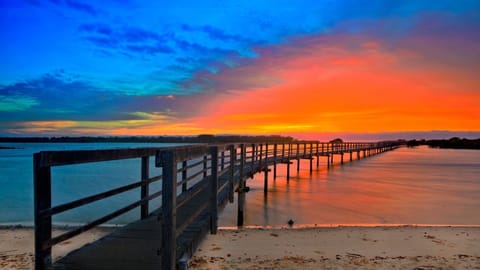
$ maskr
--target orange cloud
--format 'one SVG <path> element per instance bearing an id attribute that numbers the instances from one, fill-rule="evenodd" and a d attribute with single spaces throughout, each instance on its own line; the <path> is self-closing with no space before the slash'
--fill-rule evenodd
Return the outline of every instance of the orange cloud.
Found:
<path id="1" fill-rule="evenodd" d="M 371 40 L 364 41 L 342 37 L 343 43 L 338 42 L 325 44 L 322 39 L 314 39 L 303 40 L 300 45 L 262 49 L 260 56 L 254 64 L 226 70 L 214 75 L 210 79 L 225 87 L 232 77 L 243 78 L 252 75 L 261 79 L 268 78 L 273 82 L 271 86 L 243 89 L 230 88 L 225 93 L 209 96 L 208 104 L 199 116 L 189 119 L 191 124 L 211 133 L 272 133 L 283 134 L 307 132 L 380 132 L 444 130 L 480 130 L 480 83 L 473 71 L 459 71 L 447 66 L 431 64 L 428 58 L 411 50 L 390 50 L 383 47 L 379 41 Z"/>

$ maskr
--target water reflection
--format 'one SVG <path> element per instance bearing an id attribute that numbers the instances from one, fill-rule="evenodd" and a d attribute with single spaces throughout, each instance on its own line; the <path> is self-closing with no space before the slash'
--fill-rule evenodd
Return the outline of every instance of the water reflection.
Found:
<path id="1" fill-rule="evenodd" d="M 480 216 L 476 213 L 480 207 L 480 202 L 477 198 L 480 191 L 480 151 L 432 149 L 424 147 L 414 149 L 405 148 L 364 159 L 355 161 L 357 155 L 353 154 L 354 162 L 350 163 L 348 154 L 344 166 L 337 165 L 327 170 L 326 158 L 322 157 L 319 170 L 315 170 L 316 166 L 314 161 L 314 172 L 309 174 L 309 160 L 302 160 L 300 173 L 296 173 L 296 163 L 292 166 L 290 182 L 286 182 L 286 165 L 277 166 L 277 179 L 274 181 L 270 173 L 268 196 L 263 195 L 263 174 L 257 174 L 254 179 L 246 182 L 252 189 L 247 195 L 245 225 L 278 226 L 285 225 L 290 218 L 297 224 L 480 224 Z M 236 204 L 230 204 L 225 210 L 220 219 L 220 226 L 234 226 L 236 222 Z"/>

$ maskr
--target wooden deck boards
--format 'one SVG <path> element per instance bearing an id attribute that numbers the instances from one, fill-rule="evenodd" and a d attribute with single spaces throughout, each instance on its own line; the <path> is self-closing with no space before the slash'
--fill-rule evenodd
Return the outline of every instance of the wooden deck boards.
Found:
<path id="1" fill-rule="evenodd" d="M 53 264 L 54 269 L 93 270 L 152 269 L 161 269 L 161 246 L 162 224 L 160 211 L 156 210 L 144 220 L 139 220 L 129 224 L 96 241 L 70 253 Z M 206 208 L 193 223 L 184 230 L 177 240 L 177 260 L 184 254 L 191 255 L 205 234 L 209 232 L 210 217 Z M 196 210 L 198 205 L 202 205 L 201 201 L 208 200 L 208 189 L 205 189 L 199 193 L 190 201 L 181 206 L 177 211 L 177 227 L 185 223 L 185 220 Z M 228 200 L 228 184 L 225 188 L 219 191 L 219 206 L 224 206 Z M 219 177 L 219 187 L 227 182 L 229 173 L 227 172 Z M 239 176 L 237 172 L 233 181 L 238 184 Z M 251 170 L 251 166 L 246 166 L 245 171 Z"/>

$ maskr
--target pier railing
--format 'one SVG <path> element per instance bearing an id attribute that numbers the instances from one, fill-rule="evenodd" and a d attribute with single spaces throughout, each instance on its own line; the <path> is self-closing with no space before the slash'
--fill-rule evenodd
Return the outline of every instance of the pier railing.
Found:
<path id="1" fill-rule="evenodd" d="M 333 164 L 334 155 L 340 155 L 340 163 L 344 162 L 344 154 L 349 154 L 351 161 L 353 153 L 357 153 L 356 159 L 394 149 L 399 145 L 391 142 L 369 143 L 336 143 L 301 142 L 297 143 L 269 143 L 214 145 L 196 145 L 172 147 L 105 150 L 55 151 L 45 151 L 34 154 L 34 205 L 35 227 L 35 269 L 49 269 L 52 265 L 51 255 L 53 246 L 111 220 L 140 206 L 140 219 L 144 219 L 156 211 L 162 218 L 162 269 L 174 269 L 178 257 L 176 244 L 177 237 L 195 220 L 206 213 L 209 217 L 210 231 L 216 234 L 218 213 L 218 207 L 227 201 L 233 202 L 235 189 L 238 193 L 238 225 L 243 225 L 246 186 L 245 179 L 259 172 L 265 172 L 265 195 L 268 191 L 268 167 L 273 167 L 273 179 L 277 177 L 276 169 L 279 164 L 287 165 L 287 181 L 290 177 L 290 166 L 295 160 L 299 172 L 301 158 L 310 160 L 310 173 L 312 169 L 312 161 L 316 159 L 318 168 L 320 157 L 325 157 L 328 168 Z M 92 163 L 126 159 L 138 159 L 141 165 L 139 180 L 120 187 L 58 205 L 52 206 L 52 180 L 51 167 L 87 163 Z M 139 190 L 138 200 L 121 207 L 104 216 L 52 238 L 52 216 L 132 190 Z M 181 224 L 177 224 L 177 211 L 183 206 L 188 204 L 196 206 L 189 208 L 188 218 Z M 149 202 L 162 196 L 160 209 L 149 209 Z M 149 163 L 153 156 L 159 174 L 150 175 Z M 161 181 L 162 190 L 150 193 L 150 184 Z M 91 181 L 102 181 L 100 177 Z"/>

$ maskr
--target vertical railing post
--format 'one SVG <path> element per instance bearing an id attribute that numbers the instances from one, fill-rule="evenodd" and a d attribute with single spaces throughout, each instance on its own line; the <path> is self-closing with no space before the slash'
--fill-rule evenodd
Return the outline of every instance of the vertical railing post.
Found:
<path id="1" fill-rule="evenodd" d="M 35 237 L 35 269 L 38 270 L 50 269 L 52 261 L 51 254 L 51 247 L 47 244 L 51 240 L 52 232 L 51 233 L 52 226 L 52 219 L 50 215 L 42 215 L 42 211 L 51 208 L 51 168 L 48 166 L 44 166 L 41 164 L 42 160 L 42 153 L 35 153 L 33 162 L 34 172 L 34 209 Z"/>
<path id="2" fill-rule="evenodd" d="M 266 196 L 268 192 L 268 143 L 266 143 L 265 145 L 266 155 L 265 153 L 264 165 L 265 163 L 264 170 L 264 195 Z"/>
<path id="3" fill-rule="evenodd" d="M 297 172 L 301 171 L 300 170 L 300 154 L 299 156 L 300 149 L 299 151 L 300 147 L 300 145 L 301 144 L 297 143 L 296 147 L 296 151 L 297 167 Z"/>
<path id="4" fill-rule="evenodd" d="M 312 170 L 313 155 L 312 156 L 313 150 L 313 145 L 314 144 L 310 143 L 310 148 L 309 159 L 310 165 L 309 163 L 310 167 L 310 174 L 312 174 L 313 168 Z"/>
<path id="5" fill-rule="evenodd" d="M 230 167 L 229 171 L 230 175 L 229 180 L 229 202 L 232 203 L 234 202 L 234 179 L 235 167 L 236 153 L 236 149 L 234 145 L 230 145 L 229 147 L 230 155 Z"/>
<path id="6" fill-rule="evenodd" d="M 149 195 L 149 185 L 148 181 L 149 181 L 149 156 L 145 156 L 141 158 L 141 181 L 144 182 L 141 188 L 141 198 L 142 200 L 148 197 Z M 149 201 L 147 200 L 141 204 L 141 219 L 145 219 L 148 216 L 149 212 Z"/>
<path id="7" fill-rule="evenodd" d="M 277 157 L 277 145 L 279 144 L 275 143 L 274 146 L 274 153 L 273 160 L 274 158 L 273 164 L 274 168 L 273 166 L 273 179 L 276 179 L 277 169 L 276 171 Z"/>
<path id="8" fill-rule="evenodd" d="M 258 165 L 261 170 L 262 165 L 263 149 L 263 144 L 260 144 L 260 148 L 259 152 L 258 156 L 259 154 L 259 165 Z"/>
<path id="9" fill-rule="evenodd" d="M 210 146 L 211 164 L 211 170 L 210 193 L 210 230 L 211 234 L 216 234 L 218 226 L 218 146 Z"/>
<path id="10" fill-rule="evenodd" d="M 186 183 L 187 177 L 187 168 L 186 170 L 187 164 L 187 160 L 184 160 L 182 163 L 182 183 L 183 181 L 182 188 L 182 193 L 187 191 L 187 181 Z"/>
<path id="11" fill-rule="evenodd" d="M 203 176 L 205 179 L 206 175 L 207 177 L 208 159 L 206 155 L 203 158 Z"/>
<path id="12" fill-rule="evenodd" d="M 237 220 L 237 226 L 243 226 L 244 222 L 244 218 L 245 200 L 245 191 L 246 193 L 245 186 L 244 170 L 245 164 L 245 154 L 246 156 L 245 149 L 245 145 L 241 143 L 240 147 L 241 147 L 240 168 L 240 176 L 238 188 L 238 199 Z"/>
<path id="13" fill-rule="evenodd" d="M 316 163 L 317 169 L 319 166 L 319 161 L 320 163 L 319 158 L 320 160 L 319 151 L 319 144 L 317 141 L 316 146 L 316 155 L 317 159 Z"/>
<path id="14" fill-rule="evenodd" d="M 176 267 L 176 188 L 177 184 L 176 181 L 177 167 L 176 154 L 174 150 L 167 150 L 160 152 L 160 156 L 162 169 L 162 217 L 163 221 L 162 236 L 162 270 L 174 270 Z"/>
<path id="15" fill-rule="evenodd" d="M 221 170 L 224 170 L 225 162 L 225 153 L 223 150 L 221 153 L 221 164 L 220 166 Z"/>
<path id="16" fill-rule="evenodd" d="M 251 166 L 252 172 L 255 166 L 255 154 L 256 144 L 253 144 L 251 145 L 252 149 L 252 164 Z"/>

